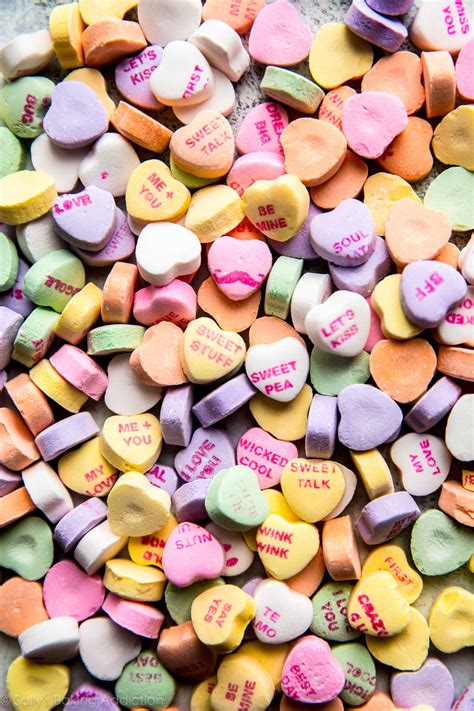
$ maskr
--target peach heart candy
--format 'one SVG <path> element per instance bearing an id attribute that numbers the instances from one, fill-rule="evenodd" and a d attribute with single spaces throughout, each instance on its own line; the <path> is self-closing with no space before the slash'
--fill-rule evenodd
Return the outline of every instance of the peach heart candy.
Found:
<path id="1" fill-rule="evenodd" d="M 200 178 L 218 178 L 223 176 L 228 172 L 232 165 L 234 154 L 234 136 L 229 123 L 225 117 L 213 110 L 206 110 L 199 113 L 193 121 L 174 132 L 170 144 L 172 158 L 177 167 Z"/>

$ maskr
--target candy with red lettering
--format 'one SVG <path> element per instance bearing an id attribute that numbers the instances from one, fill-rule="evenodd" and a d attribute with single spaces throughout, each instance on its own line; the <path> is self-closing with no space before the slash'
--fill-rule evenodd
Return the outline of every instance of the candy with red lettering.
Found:
<path id="1" fill-rule="evenodd" d="M 214 79 L 211 67 L 206 59 L 195 45 L 179 40 L 174 40 L 165 46 L 159 66 L 152 73 L 150 79 L 150 87 L 156 99 L 167 106 L 179 106 L 192 105 L 205 100 L 211 95 L 214 87 Z"/>
<path id="2" fill-rule="evenodd" d="M 421 434 L 409 433 L 398 439 L 391 447 L 390 455 L 394 463 L 400 469 L 403 486 L 412 496 L 425 496 L 438 490 L 449 474 L 451 463 L 451 455 L 443 440 L 431 434 Z"/>

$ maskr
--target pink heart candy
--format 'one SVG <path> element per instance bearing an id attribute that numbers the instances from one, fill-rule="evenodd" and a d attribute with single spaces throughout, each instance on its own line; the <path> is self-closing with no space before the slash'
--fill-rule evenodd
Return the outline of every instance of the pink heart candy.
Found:
<path id="1" fill-rule="evenodd" d="M 277 178 L 285 173 L 285 164 L 284 157 L 279 153 L 275 153 L 263 151 L 255 151 L 255 152 L 244 154 L 235 161 L 226 179 L 227 185 L 234 189 L 241 197 L 246 189 L 251 185 L 258 180 L 272 180 Z"/>
<path id="2" fill-rule="evenodd" d="M 345 683 L 345 676 L 342 666 L 332 653 L 329 644 L 315 635 L 309 635 L 300 639 L 291 650 L 286 659 L 282 672 L 281 688 L 284 694 L 291 699 L 307 703 L 317 704 L 330 701 L 336 698 L 343 688 Z"/>
<path id="3" fill-rule="evenodd" d="M 265 6 L 257 16 L 252 27 L 249 39 L 249 52 L 256 61 L 269 65 L 284 66 L 292 66 L 304 60 L 309 54 L 313 38 L 311 30 L 303 23 L 297 10 L 286 0 L 278 0 L 278 1 Z"/>
<path id="4" fill-rule="evenodd" d="M 233 237 L 223 236 L 213 242 L 208 254 L 208 265 L 209 271 L 217 286 L 230 300 L 239 301 L 249 297 L 259 289 L 270 272 L 272 265 L 272 257 L 270 249 L 265 242 L 258 240 L 240 240 Z"/>
<path id="5" fill-rule="evenodd" d="M 152 285 L 139 290 L 135 295 L 133 310 L 134 317 L 139 323 L 149 326 L 157 324 L 163 321 L 169 321 L 184 329 L 190 321 L 196 319 L 197 299 L 194 289 L 182 279 L 176 279 L 165 286 L 159 287 Z"/>
<path id="6" fill-rule="evenodd" d="M 211 533 L 198 525 L 185 522 L 175 528 L 166 542 L 163 554 L 163 570 L 169 581 L 178 587 L 186 587 L 200 580 L 215 579 L 223 573 L 225 566 L 225 555 L 221 544 Z"/>
<path id="7" fill-rule="evenodd" d="M 380 157 L 385 150 L 395 137 L 401 133 L 407 124 L 408 118 L 405 106 L 399 98 L 388 93 L 368 91 L 350 97 L 345 104 L 342 113 L 342 129 L 349 147 L 358 155 L 364 158 L 374 159 Z"/>
<path id="8" fill-rule="evenodd" d="M 236 455 L 238 464 L 246 466 L 256 472 L 261 490 L 279 485 L 282 471 L 289 460 L 298 457 L 297 447 L 293 443 L 276 439 L 264 430 L 258 427 L 253 427 L 243 434 L 238 442 Z"/>
<path id="9" fill-rule="evenodd" d="M 247 113 L 238 130 L 236 137 L 236 146 L 239 152 L 243 154 L 254 152 L 270 152 L 283 154 L 280 138 L 283 131 L 288 125 L 289 121 L 287 111 L 281 106 L 272 102 L 265 102 L 256 106 Z"/>
<path id="10" fill-rule="evenodd" d="M 115 201 L 111 193 L 91 185 L 81 192 L 73 194 L 64 194 L 58 197 L 53 205 L 52 214 L 56 230 L 61 237 L 73 246 L 80 249 L 97 252 L 103 249 L 113 236 L 116 224 L 117 214 Z"/>

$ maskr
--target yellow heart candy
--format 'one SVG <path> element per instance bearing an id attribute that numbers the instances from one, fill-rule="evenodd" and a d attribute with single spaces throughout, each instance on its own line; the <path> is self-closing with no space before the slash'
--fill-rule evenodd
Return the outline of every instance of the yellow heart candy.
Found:
<path id="1" fill-rule="evenodd" d="M 35 220 L 48 212 L 52 207 L 57 195 L 54 180 L 44 172 L 23 170 L 5 176 L 0 181 L 0 221 L 13 225 L 23 224 Z"/>
<path id="2" fill-rule="evenodd" d="M 181 357 L 183 370 L 190 381 L 197 384 L 207 384 L 224 378 L 240 368 L 245 358 L 246 346 L 240 335 L 220 329 L 216 322 L 206 317 L 201 317 L 190 322 L 185 331 L 181 346 Z"/>
<path id="3" fill-rule="evenodd" d="M 164 162 L 157 160 L 150 160 L 142 163 L 134 170 L 129 179 L 126 192 L 126 209 L 133 219 L 143 223 L 162 221 L 176 221 L 186 213 L 191 199 L 189 190 L 181 183 L 174 179 L 168 167 Z"/>
<path id="4" fill-rule="evenodd" d="M 243 196 L 243 207 L 245 215 L 256 228 L 266 236 L 280 242 L 285 242 L 298 233 L 307 218 L 310 200 L 308 191 L 299 178 L 292 174 L 285 174 L 273 180 L 258 180 L 245 190 Z"/>
<path id="5" fill-rule="evenodd" d="M 317 553 L 319 546 L 319 534 L 317 528 L 313 525 L 305 522 L 289 521 L 276 514 L 270 514 L 258 529 L 256 539 L 258 554 L 268 574 L 279 580 L 285 580 L 299 573 L 311 560 Z"/>
<path id="6" fill-rule="evenodd" d="M 63 68 L 74 68 L 84 66 L 84 55 L 81 37 L 84 30 L 84 25 L 77 1 L 62 5 L 58 5 L 52 9 L 49 21 L 49 28 L 54 49 L 59 62 Z"/>
<path id="7" fill-rule="evenodd" d="M 192 603 L 191 618 L 195 632 L 201 641 L 217 653 L 230 653 L 240 644 L 247 626 L 255 614 L 256 606 L 252 597 L 235 585 L 224 585 L 216 588 L 211 588 L 198 595 Z"/>
<path id="8" fill-rule="evenodd" d="M 421 613 L 416 609 L 409 607 L 409 623 L 401 633 L 391 637 L 381 638 L 366 635 L 366 643 L 369 651 L 375 659 L 382 663 L 401 671 L 416 671 L 423 663 L 428 655 L 429 643 L 429 631 L 427 622 Z"/>
<path id="9" fill-rule="evenodd" d="M 138 0 L 79 0 L 79 8 L 82 18 L 87 25 L 91 25 L 102 20 L 113 17 L 122 20 L 125 14 L 136 6 Z"/>
<path id="10" fill-rule="evenodd" d="M 203 681 L 195 687 L 190 700 L 190 711 L 212 711 L 211 702 L 211 694 L 217 683 L 217 676 L 215 675 Z"/>
<path id="11" fill-rule="evenodd" d="M 162 436 L 160 424 L 157 418 L 151 414 L 147 413 L 133 416 L 113 416 L 106 419 L 100 436 L 100 451 L 109 462 L 123 472 L 132 471 L 144 473 L 149 470 L 158 459 L 162 446 Z"/>
<path id="12" fill-rule="evenodd" d="M 243 643 L 234 656 L 235 657 L 241 654 L 251 657 L 261 664 L 271 677 L 276 690 L 280 692 L 281 684 L 282 671 L 287 656 L 291 648 L 289 644 L 270 645 L 254 640 Z"/>
<path id="13" fill-rule="evenodd" d="M 174 132 L 170 144 L 171 154 L 174 162 L 178 168 L 195 176 L 203 178 L 218 178 L 227 174 L 232 166 L 235 143 L 233 133 L 229 123 L 226 118 L 216 111 L 212 110 L 204 110 L 199 113 L 192 122 Z"/>
<path id="14" fill-rule="evenodd" d="M 376 571 L 386 571 L 392 575 L 400 591 L 409 604 L 413 603 L 421 594 L 423 587 L 423 581 L 421 577 L 408 563 L 405 552 L 400 546 L 394 545 L 386 545 L 375 549 L 369 554 L 364 563 L 362 570 L 362 578 Z"/>
<path id="15" fill-rule="evenodd" d="M 297 515 L 305 521 L 312 523 L 322 520 L 333 511 L 343 497 L 345 489 L 345 479 L 342 469 L 337 463 L 330 461 L 320 461 L 300 458 L 290 460 L 285 466 L 281 476 L 281 485 L 284 496 L 288 504 Z"/>
<path id="16" fill-rule="evenodd" d="M 9 666 L 6 677 L 6 686 L 9 699 L 16 711 L 48 711 L 62 702 L 68 691 L 70 679 L 69 668 L 61 664 L 39 664 L 20 656 L 15 659 Z"/>
<path id="17" fill-rule="evenodd" d="M 373 292 L 371 299 L 372 305 L 381 320 L 381 327 L 385 337 L 397 340 L 406 340 L 412 338 L 421 333 L 423 329 L 419 328 L 409 321 L 404 312 L 401 303 L 400 290 L 401 274 L 393 274 L 386 277 L 378 283 Z"/>
<path id="18" fill-rule="evenodd" d="M 372 66 L 373 60 L 373 51 L 370 44 L 357 36 L 344 23 L 327 23 L 320 28 L 314 38 L 311 48 L 309 59 L 309 66 L 311 74 L 317 84 L 326 89 L 330 89 L 341 86 L 347 81 L 364 76 Z"/>
<path id="19" fill-rule="evenodd" d="M 347 609 L 348 620 L 352 627 L 370 636 L 381 637 L 389 637 L 400 633 L 408 625 L 410 608 L 406 599 L 402 594 L 393 576 L 385 571 L 376 571 L 365 576 L 355 585 L 350 597 Z"/>
<path id="20" fill-rule="evenodd" d="M 111 529 L 119 535 L 130 537 L 144 536 L 152 534 L 156 529 L 164 526 L 170 515 L 171 499 L 168 493 L 164 490 L 155 486 L 142 474 L 131 471 L 122 475 L 113 487 L 108 497 L 108 519 Z"/>
<path id="21" fill-rule="evenodd" d="M 214 711 L 235 711 L 235 709 L 244 709 L 248 711 L 260 711 L 267 708 L 272 700 L 275 691 L 275 687 L 271 677 L 262 665 L 256 659 L 240 653 L 226 658 L 221 662 L 217 674 L 217 683 L 211 694 L 211 706 Z"/>
<path id="22" fill-rule="evenodd" d="M 103 75 L 99 70 L 92 68 L 80 68 L 71 72 L 65 77 L 63 81 L 78 81 L 86 85 L 93 90 L 103 105 L 109 119 L 115 110 L 115 104 L 108 94 L 106 81 Z"/>
<path id="23" fill-rule="evenodd" d="M 202 243 L 208 243 L 213 241 L 217 238 L 227 234 L 243 221 L 244 217 L 242 202 L 237 192 L 227 185 L 216 185 L 203 188 L 194 192 L 185 220 L 185 226 L 196 234 Z"/>
<path id="24" fill-rule="evenodd" d="M 84 393 L 80 391 L 68 382 L 57 372 L 48 359 L 43 358 L 31 369 L 29 374 L 31 379 L 40 390 L 56 403 L 66 410 L 73 413 L 78 413 L 81 408 L 88 400 L 88 396 Z"/>
<path id="25" fill-rule="evenodd" d="M 269 514 L 276 514 L 284 518 L 289 521 L 300 521 L 300 519 L 289 506 L 281 492 L 274 489 L 266 489 L 261 492 L 267 503 Z M 248 531 L 242 532 L 242 534 L 247 545 L 252 551 L 257 551 L 256 537 L 258 529 L 257 527 Z"/>
<path id="26" fill-rule="evenodd" d="M 67 453 L 60 458 L 58 464 L 58 475 L 67 487 L 76 493 L 89 496 L 104 496 L 109 492 L 116 480 L 117 469 L 109 463 L 100 450 L 100 442 L 99 437 L 95 437 L 76 449 Z"/>
<path id="27" fill-rule="evenodd" d="M 138 537 L 130 537 L 128 544 L 128 551 L 131 558 L 134 563 L 144 566 L 156 566 L 162 569 L 162 558 L 165 545 L 172 532 L 178 525 L 177 519 L 171 514 L 166 524 L 161 528 L 149 535 Z"/>
<path id="28" fill-rule="evenodd" d="M 74 295 L 68 303 L 59 317 L 55 330 L 57 336 L 71 344 L 76 345 L 85 338 L 88 332 L 99 318 L 101 314 L 102 294 L 102 290 L 93 283 L 87 283 L 79 292 Z"/>
<path id="29" fill-rule="evenodd" d="M 413 189 L 410 184 L 398 176 L 381 172 L 373 175 L 368 178 L 364 185 L 364 202 L 369 209 L 372 215 L 376 229 L 377 236 L 385 236 L 385 224 L 388 213 L 393 204 L 402 199 L 411 199 L 421 204 L 422 202 Z"/>
<path id="30" fill-rule="evenodd" d="M 277 438 L 286 441 L 296 441 L 305 436 L 307 427 L 307 418 L 313 395 L 311 387 L 306 384 L 298 395 L 291 401 L 287 403 L 279 402 L 267 397 L 261 393 L 257 393 L 250 401 L 249 406 L 252 414 L 260 427 Z"/>
<path id="31" fill-rule="evenodd" d="M 106 561 L 103 582 L 106 589 L 121 597 L 138 601 L 158 601 L 162 599 L 165 585 L 167 580 L 163 572 L 151 566 L 142 566 L 125 559 L 118 558 Z"/>
<path id="32" fill-rule="evenodd" d="M 461 166 L 470 171 L 474 171 L 474 161 L 472 147 L 474 139 L 474 105 L 464 105 L 455 109 L 444 116 L 434 131 L 432 146 L 435 155 L 443 164 Z"/>
<path id="33" fill-rule="evenodd" d="M 474 645 L 474 595 L 464 588 L 453 586 L 444 589 L 438 596 L 432 606 L 429 618 L 429 629 L 431 640 L 437 649 L 445 653 L 453 653 L 465 647 Z"/>
<path id="34" fill-rule="evenodd" d="M 372 500 L 380 496 L 394 492 L 394 488 L 392 476 L 389 468 L 384 458 L 377 449 L 373 449 L 361 452 L 350 450 L 351 458 L 356 467 L 368 496 Z"/>

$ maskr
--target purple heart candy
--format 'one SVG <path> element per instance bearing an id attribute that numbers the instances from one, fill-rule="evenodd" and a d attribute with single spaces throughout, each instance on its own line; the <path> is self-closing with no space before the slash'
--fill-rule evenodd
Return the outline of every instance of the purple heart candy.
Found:
<path id="1" fill-rule="evenodd" d="M 375 11 L 367 4 L 366 0 L 353 0 L 351 5 L 345 16 L 345 24 L 357 35 L 377 46 L 389 52 L 394 52 L 398 50 L 403 42 L 407 38 L 408 33 L 406 28 L 401 21 L 384 16 Z"/>
<path id="2" fill-rule="evenodd" d="M 463 689 L 456 700 L 456 701 L 451 710 L 452 711 L 473 711 L 474 707 L 474 682 L 473 682 Z"/>
<path id="3" fill-rule="evenodd" d="M 383 15 L 396 16 L 404 14 L 408 12 L 414 4 L 414 0 L 367 0 L 368 6 L 377 12 Z"/>
<path id="4" fill-rule="evenodd" d="M 409 320 L 422 328 L 433 328 L 441 324 L 447 314 L 465 295 L 467 291 L 467 284 L 462 275 L 450 265 L 437 261 L 428 260 L 412 262 L 403 271 L 400 286 L 401 301 L 404 312 Z"/>
<path id="5" fill-rule="evenodd" d="M 105 503 L 97 498 L 90 498 L 80 504 L 67 514 L 59 521 L 54 530 L 54 540 L 62 547 L 65 552 L 71 551 L 83 536 L 107 518 L 107 507 Z"/>
<path id="6" fill-rule="evenodd" d="M 162 402 L 160 414 L 160 421 L 163 438 L 166 444 L 187 447 L 190 442 L 192 434 L 192 421 L 193 385 L 183 385 L 168 388 Z"/>
<path id="7" fill-rule="evenodd" d="M 181 478 L 185 481 L 193 481 L 199 478 L 211 478 L 220 470 L 234 466 L 236 462 L 234 448 L 228 435 L 225 431 L 212 427 L 207 428 L 198 428 L 194 433 L 189 445 L 175 456 L 175 468 Z"/>
<path id="8" fill-rule="evenodd" d="M 370 502 L 363 508 L 359 517 L 355 523 L 355 527 L 363 540 L 367 545 L 379 545 L 395 537 L 404 529 L 411 524 L 420 516 L 421 512 L 412 496 L 407 491 L 400 491 L 382 496 Z"/>
<path id="9" fill-rule="evenodd" d="M 190 522 L 197 523 L 207 518 L 207 512 L 205 506 L 205 501 L 208 489 L 212 480 L 210 477 L 205 479 L 198 479 L 184 484 L 176 490 L 172 497 L 172 502 L 175 515 L 179 522 Z"/>
<path id="10" fill-rule="evenodd" d="M 96 711 L 119 711 L 119 706 L 111 693 L 105 690 L 87 683 L 83 683 L 75 691 L 71 693 L 64 707 L 64 711 Z"/>
<path id="11" fill-rule="evenodd" d="M 413 430 L 418 433 L 423 433 L 435 426 L 452 408 L 462 394 L 462 388 L 456 383 L 448 377 L 442 377 L 418 400 L 405 417 L 405 423 Z"/>
<path id="12" fill-rule="evenodd" d="M 160 463 L 156 463 L 145 475 L 148 480 L 155 486 L 164 490 L 171 496 L 172 496 L 178 487 L 178 478 L 174 468 Z"/>
<path id="13" fill-rule="evenodd" d="M 402 409 L 389 396 L 373 386 L 364 384 L 355 384 L 346 387 L 338 394 L 338 406 L 341 418 L 338 430 L 338 436 L 341 443 L 350 449 L 361 451 L 370 450 L 394 439 L 399 433 L 403 417 Z"/>
<path id="14" fill-rule="evenodd" d="M 7 291 L 0 293 L 0 306 L 9 308 L 25 318 L 34 310 L 35 306 L 26 296 L 23 291 L 24 278 L 30 267 L 26 263 L 25 261 L 19 258 L 19 263 L 17 276 L 15 282 L 11 288 Z"/>
<path id="15" fill-rule="evenodd" d="M 305 451 L 306 457 L 328 459 L 332 457 L 335 447 L 337 435 L 337 397 L 315 394 L 312 401 L 308 415 L 307 430 L 305 440 Z"/>
<path id="16" fill-rule="evenodd" d="M 225 418 L 234 413 L 254 396 L 256 392 L 256 388 L 252 386 L 245 373 L 237 376 L 221 385 L 212 392 L 200 400 L 192 409 L 193 412 L 199 420 L 203 427 L 208 427 Z"/>
<path id="17" fill-rule="evenodd" d="M 23 317 L 16 312 L 4 306 L 0 306 L 0 368 L 3 369 L 9 364 L 11 357 L 14 341 L 19 330 L 23 322 Z"/>
<path id="18" fill-rule="evenodd" d="M 52 213 L 56 231 L 67 242 L 77 248 L 97 252 L 103 249 L 114 235 L 117 215 L 115 201 L 111 193 L 94 186 L 89 186 L 84 191 L 74 194 L 65 194 L 58 196 L 53 205 Z"/>
<path id="19" fill-rule="evenodd" d="M 356 292 L 365 297 L 370 295 L 379 281 L 389 274 L 392 268 L 392 261 L 384 239 L 377 236 L 375 239 L 375 247 L 373 252 L 365 263 L 356 267 L 347 267 L 339 266 L 333 263 L 329 263 L 329 269 L 332 280 L 338 289 Z"/>
<path id="20" fill-rule="evenodd" d="M 311 243 L 313 248 L 321 257 L 334 264 L 344 267 L 355 267 L 365 263 L 374 251 L 376 234 L 375 227 L 370 211 L 362 201 L 352 199 L 345 199 L 336 208 L 328 212 L 316 216 L 311 223 Z"/>
<path id="21" fill-rule="evenodd" d="M 99 434 L 100 430 L 93 417 L 89 412 L 82 412 L 65 418 L 60 421 L 55 423 L 44 430 L 35 438 L 35 443 L 44 461 L 49 461 L 63 454 L 70 449 L 77 446 Z"/>
<path id="22" fill-rule="evenodd" d="M 123 211 L 117 207 L 116 210 L 116 220 L 113 234 L 111 238 L 103 248 L 96 252 L 74 248 L 73 250 L 87 266 L 95 267 L 93 266 L 102 267 L 114 265 L 117 261 L 124 261 L 132 255 L 135 249 L 135 238 L 128 225 L 127 217 Z"/>
<path id="23" fill-rule="evenodd" d="M 449 669 L 438 659 L 431 657 L 415 672 L 400 672 L 393 675 L 390 684 L 391 695 L 394 703 L 403 708 L 414 707 L 424 704 L 432 706 L 434 711 L 450 711 L 454 696 L 454 681 Z"/>
<path id="24" fill-rule="evenodd" d="M 163 53 L 162 47 L 158 45 L 152 45 L 147 47 L 136 56 L 124 58 L 116 67 L 115 72 L 115 80 L 117 88 L 126 99 L 132 103 L 146 110 L 157 110 L 162 107 L 153 94 L 150 87 L 149 80 L 151 74 L 159 65 L 161 61 Z"/>
<path id="25" fill-rule="evenodd" d="M 5 496 L 13 491 L 18 488 L 22 485 L 22 478 L 20 473 L 8 469 L 1 464 L 0 465 L 0 497 Z"/>
<path id="26" fill-rule="evenodd" d="M 314 250 L 311 244 L 310 237 L 310 231 L 312 220 L 318 215 L 322 213 L 321 209 L 311 203 L 309 209 L 308 215 L 300 231 L 292 238 L 284 242 L 280 242 L 276 240 L 268 239 L 268 243 L 273 250 L 278 254 L 282 256 L 286 256 L 311 261 L 318 259 L 318 255 Z"/>
<path id="27" fill-rule="evenodd" d="M 51 105 L 44 118 L 43 125 L 44 130 L 53 143 L 65 149 L 74 149 L 89 145 L 95 141 L 107 130 L 109 122 L 107 114 L 101 102 L 94 91 L 83 82 L 67 81 L 58 84 L 53 91 L 51 99 Z"/>

